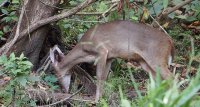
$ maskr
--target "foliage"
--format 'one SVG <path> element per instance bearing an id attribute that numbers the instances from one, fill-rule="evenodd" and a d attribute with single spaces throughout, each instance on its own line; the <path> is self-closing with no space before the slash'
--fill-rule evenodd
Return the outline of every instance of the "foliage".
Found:
<path id="1" fill-rule="evenodd" d="M 51 75 L 44 75 L 43 78 L 44 82 L 45 81 L 52 91 L 58 88 L 58 85 L 56 85 L 57 79 L 55 76 L 50 74 Z"/>
<path id="2" fill-rule="evenodd" d="M 16 12 L 14 11 L 9 12 L 9 10 L 3 9 L 1 9 L 1 12 L 5 15 L 7 16 L 3 18 L 2 21 L 9 22 L 13 21 L 17 21 L 17 19 Z"/>
<path id="3" fill-rule="evenodd" d="M 200 61 L 198 60 L 200 56 L 198 55 L 200 51 L 199 52 L 200 48 L 200 42 L 199 44 L 200 38 L 199 39 L 200 35 L 200 34 L 193 34 L 192 31 L 182 29 L 179 25 L 177 25 L 175 26 L 171 29 L 168 30 L 169 34 L 171 35 L 173 39 L 175 44 L 175 48 L 179 50 L 177 51 L 176 52 L 176 61 L 179 63 L 184 64 L 188 62 L 189 60 L 190 54 L 192 50 L 190 49 L 194 48 L 195 57 L 196 61 L 193 62 L 193 66 L 199 67 L 197 66 L 199 65 L 194 63 Z M 192 42 L 196 45 L 193 47 L 191 46 L 191 42 Z M 194 41 L 191 41 L 191 39 L 194 39 Z"/>
<path id="4" fill-rule="evenodd" d="M 196 20 L 200 20 L 200 5 L 199 0 L 193 0 L 193 2 L 190 2 L 192 3 L 183 7 L 188 14 L 175 16 L 177 18 L 181 19 L 185 19 L 186 21 L 190 21 L 191 22 Z M 181 2 L 181 0 L 175 0 L 173 1 L 175 5 L 176 4 L 177 4 Z M 189 15 L 189 13 L 191 13 L 192 11 L 193 15 Z"/>
<path id="5" fill-rule="evenodd" d="M 3 25 L 2 29 L 0 29 L 0 38 L 3 37 L 4 33 L 10 32 L 11 30 L 11 25 L 13 26 L 11 23 L 15 23 L 18 19 L 17 14 L 16 16 L 17 11 L 15 10 L 18 10 L 19 6 L 19 0 L 12 0 L 12 2 L 9 0 L 8 0 L 6 6 L 4 6 L 0 7 L 0 14 L 1 12 L 0 19 L 0 23 L 3 23 L 1 24 L 9 23 L 10 25 Z M 12 6 L 10 5 L 11 3 L 12 5 Z M 2 25 L 0 24 L 0 25 L 1 27 Z M 3 3 L 3 0 L 2 1 Z"/>
<path id="6" fill-rule="evenodd" d="M 7 106 L 11 104 L 13 100 L 16 100 L 15 104 L 19 106 L 29 104 L 31 101 L 27 98 L 29 97 L 24 94 L 25 92 L 27 87 L 36 81 L 40 80 L 39 79 L 38 77 L 30 75 L 31 67 L 32 67 L 32 63 L 28 61 L 27 60 L 22 53 L 20 56 L 21 57 L 15 57 L 14 53 L 10 54 L 9 58 L 8 58 L 4 55 L 3 54 L 0 58 L 0 64 L 2 67 L 1 71 L 0 72 L 1 76 L 3 76 L 9 78 L 10 78 L 10 80 L 6 85 L 4 88 L 3 86 L 0 92 L 0 95 L 4 102 L 4 105 Z"/>
<path id="7" fill-rule="evenodd" d="M 111 93 L 116 93 L 118 97 L 115 99 L 111 99 L 114 100 L 115 105 L 117 105 L 121 104 L 121 107 L 197 107 L 200 103 L 200 98 L 197 93 L 200 89 L 200 82 L 199 84 L 200 78 L 200 66 L 195 77 L 191 79 L 191 78 L 179 81 L 177 77 L 179 76 L 177 74 L 174 80 L 162 80 L 157 74 L 157 78 L 154 80 L 152 76 L 150 74 L 150 78 L 147 84 L 147 90 L 145 95 L 142 95 L 143 92 L 138 88 L 139 84 L 137 83 L 133 77 L 132 71 L 130 68 L 129 70 L 131 81 L 130 80 L 126 78 L 122 78 L 118 79 L 110 78 L 106 84 L 106 88 L 105 90 L 112 85 L 113 88 L 108 88 L 109 92 L 107 91 L 105 92 L 106 94 L 102 100 L 101 99 L 100 105 L 103 106 L 107 107 L 108 105 L 109 99 L 113 94 Z M 138 96 L 132 99 L 133 100 L 127 99 L 127 94 L 125 95 L 122 93 L 126 92 L 129 86 L 127 84 L 131 83 L 135 90 Z M 114 83 L 110 83 L 110 80 L 115 81 L 117 81 Z M 189 85 L 184 89 L 181 89 L 186 86 L 184 85 L 187 84 Z M 116 89 L 118 86 L 118 91 L 113 89 L 114 88 Z"/>
<path id="8" fill-rule="evenodd" d="M 117 59 L 112 66 L 113 74 L 109 77 L 110 79 L 106 82 L 105 93 L 106 93 L 102 99 L 99 106 L 107 107 L 110 106 L 110 100 L 117 105 L 124 107 L 142 107 L 146 106 L 151 107 L 169 107 L 179 106 L 183 107 L 199 105 L 199 97 L 195 94 L 199 89 L 200 70 L 199 68 L 195 78 L 186 78 L 186 80 L 178 81 L 177 78 L 174 80 L 167 80 L 161 81 L 159 75 L 156 80 L 153 80 L 151 76 L 149 80 L 143 88 L 146 92 L 146 95 L 142 95 L 141 86 L 144 85 L 140 83 L 135 79 L 131 75 L 135 73 L 135 70 L 126 67 L 126 63 L 119 59 Z M 141 21 L 151 23 L 152 19 L 148 15 L 155 17 L 170 6 L 177 5 L 184 0 L 150 0 L 146 0 L 142 3 L 134 4 L 135 0 L 125 0 L 129 1 L 132 6 L 130 6 L 126 3 L 122 4 L 124 7 L 120 10 L 119 6 L 117 6 L 107 14 L 105 14 L 105 18 L 102 14 L 96 15 L 74 15 L 69 18 L 66 18 L 55 23 L 60 27 L 61 31 L 68 46 L 75 43 L 79 40 L 86 30 L 96 24 L 114 20 L 122 20 L 124 19 L 134 21 Z M 11 54 L 8 59 L 6 56 L 1 56 L 0 60 L 0 64 L 3 68 L 0 72 L 0 77 L 1 75 L 12 78 L 6 86 L 1 88 L 0 93 L 0 98 L 2 98 L 6 107 L 11 104 L 14 97 L 18 106 L 27 105 L 33 105 L 36 103 L 30 100 L 25 94 L 26 88 L 39 79 L 36 77 L 31 75 L 30 72 L 32 64 L 23 56 L 23 54 L 19 57 L 15 57 L 15 55 Z M 199 67 L 199 62 L 198 60 L 200 56 L 199 50 L 200 50 L 200 34 L 195 34 L 191 31 L 183 29 L 180 25 L 173 26 L 172 24 L 173 28 L 167 29 L 170 35 L 174 39 L 176 48 L 177 49 L 175 61 L 176 62 L 184 65 L 193 66 L 196 68 Z M 170 19 L 169 23 L 175 23 L 175 24 L 184 22 L 191 23 L 200 20 L 200 4 L 199 0 L 192 0 L 194 1 L 178 10 L 180 14 L 174 12 L 168 15 Z M 12 0 L 12 5 L 7 7 L 0 7 L 3 18 L 0 21 L 3 23 L 10 23 L 4 26 L 3 24 L 3 29 L 0 29 L 0 39 L 6 32 L 10 32 L 12 23 L 14 23 L 18 20 L 16 14 L 19 9 L 19 0 Z M 108 10 L 113 4 L 108 0 L 101 0 L 79 12 L 93 13 L 97 12 L 102 13 Z M 43 79 L 52 90 L 58 89 L 56 84 L 57 80 L 55 76 L 51 75 L 44 75 Z M 74 7 L 85 0 L 70 0 L 65 5 L 61 4 L 64 9 Z M 133 90 L 133 87 L 136 93 L 136 97 L 132 99 L 128 98 L 127 93 L 129 90 Z M 183 90 L 179 89 L 186 83 L 189 83 L 188 87 Z M 195 47 L 191 46 L 191 38 L 193 38 Z M 191 50 L 195 50 L 192 52 L 195 54 L 191 54 Z"/>

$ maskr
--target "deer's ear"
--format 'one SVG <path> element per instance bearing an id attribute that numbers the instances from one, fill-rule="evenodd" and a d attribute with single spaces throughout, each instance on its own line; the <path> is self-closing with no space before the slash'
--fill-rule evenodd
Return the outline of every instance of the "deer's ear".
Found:
<path id="1" fill-rule="evenodd" d="M 65 58 L 64 57 L 64 55 L 57 45 L 56 44 L 53 48 L 53 51 L 56 51 L 58 53 L 58 57 L 61 59 Z"/>
<path id="2" fill-rule="evenodd" d="M 51 54 L 49 54 L 50 60 L 53 62 L 51 63 L 55 63 L 56 62 L 54 52 L 51 48 L 49 53 Z"/>

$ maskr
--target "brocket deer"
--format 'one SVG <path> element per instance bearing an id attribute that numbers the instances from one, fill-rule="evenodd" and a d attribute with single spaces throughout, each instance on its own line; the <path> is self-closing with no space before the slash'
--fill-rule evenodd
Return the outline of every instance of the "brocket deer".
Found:
<path id="1" fill-rule="evenodd" d="M 53 65 L 54 67 L 60 82 L 66 92 L 68 92 L 70 81 L 71 73 L 69 70 L 75 65 L 84 62 L 94 62 L 96 65 L 97 84 L 95 101 L 97 102 L 102 95 L 103 89 L 103 85 L 107 77 L 113 58 L 120 58 L 133 61 L 137 63 L 146 71 L 151 72 L 152 75 L 155 76 L 157 67 L 159 68 L 161 77 L 165 79 L 172 77 L 172 74 L 168 68 L 173 58 L 174 52 L 174 48 L 173 43 L 170 37 L 157 29 L 143 24 L 135 23 L 128 21 L 114 21 L 106 23 L 97 25 L 89 29 L 82 37 L 79 43 L 65 56 L 61 53 L 61 57 L 62 57 L 60 61 L 53 59 Z"/>

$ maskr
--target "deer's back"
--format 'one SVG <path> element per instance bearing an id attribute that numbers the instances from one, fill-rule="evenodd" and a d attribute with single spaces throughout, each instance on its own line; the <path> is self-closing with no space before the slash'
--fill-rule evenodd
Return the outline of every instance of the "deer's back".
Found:
<path id="1" fill-rule="evenodd" d="M 126 56 L 131 53 L 135 53 L 140 54 L 141 52 L 148 51 L 155 51 L 155 47 L 160 46 L 164 46 L 167 48 L 172 42 L 170 38 L 164 33 L 155 28 L 153 28 L 147 25 L 136 23 L 135 23 L 128 21 L 112 21 L 114 22 L 110 22 L 102 24 L 97 25 L 88 30 L 81 39 L 80 42 L 88 42 L 93 43 L 84 47 L 89 48 L 93 48 L 106 47 L 109 51 L 111 53 L 110 57 L 117 57 L 120 53 L 120 56 L 124 57 L 128 57 Z M 156 51 L 159 50 L 158 48 Z"/>

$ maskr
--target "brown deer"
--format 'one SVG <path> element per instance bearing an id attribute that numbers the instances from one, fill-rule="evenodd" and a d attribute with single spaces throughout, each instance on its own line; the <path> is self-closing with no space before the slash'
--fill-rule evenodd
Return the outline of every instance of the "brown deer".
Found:
<path id="1" fill-rule="evenodd" d="M 60 84 L 64 89 L 67 93 L 69 88 L 70 82 L 71 73 L 69 70 L 74 66 L 80 63 L 85 62 L 94 62 L 96 65 L 97 85 L 95 101 L 97 102 L 102 95 L 103 89 L 103 85 L 107 77 L 112 61 L 112 59 L 117 58 L 121 58 L 126 60 L 130 60 L 139 64 L 144 70 L 149 72 L 155 77 L 156 73 L 156 69 L 159 68 L 161 77 L 165 79 L 172 77 L 172 74 L 169 69 L 168 69 L 172 61 L 174 54 L 174 48 L 173 43 L 170 37 L 164 33 L 155 28 L 143 24 L 135 23 L 128 21 L 114 21 L 106 23 L 97 25 L 89 29 L 83 36 L 78 44 L 65 56 L 59 51 L 61 58 L 59 61 L 54 59 L 53 55 L 50 56 L 52 60 L 53 66 L 59 79 Z"/>

